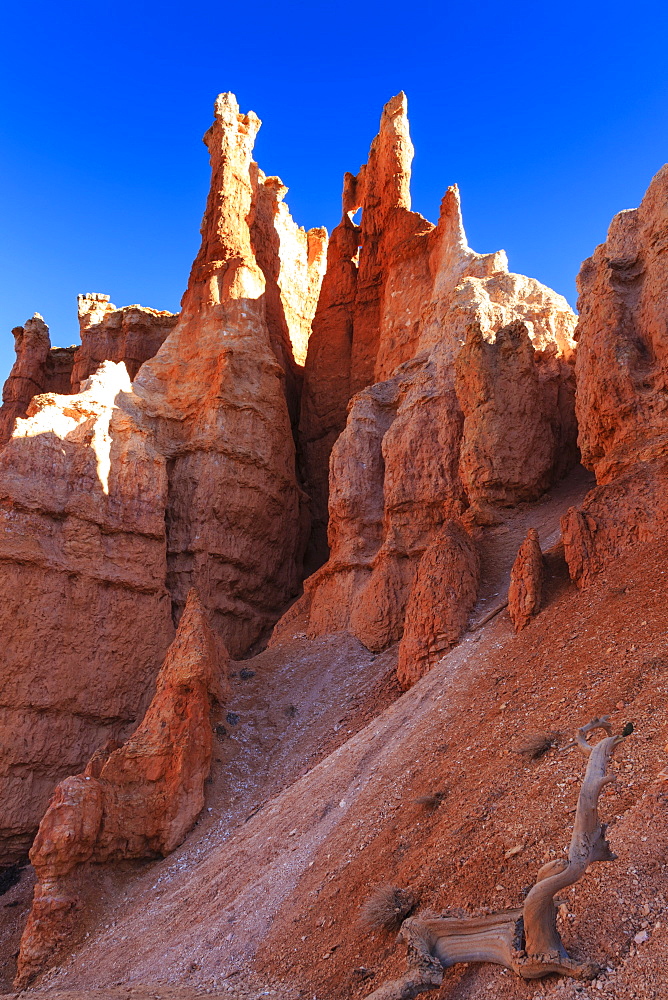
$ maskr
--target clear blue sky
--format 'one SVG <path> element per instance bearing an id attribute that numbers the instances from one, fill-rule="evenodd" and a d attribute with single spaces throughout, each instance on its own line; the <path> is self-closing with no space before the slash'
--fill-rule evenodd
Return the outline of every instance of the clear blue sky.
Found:
<path id="1" fill-rule="evenodd" d="M 243 111 L 254 110 L 263 121 L 255 152 L 266 174 L 278 173 L 289 187 L 288 202 L 299 224 L 334 226 L 339 218 L 342 173 L 363 163 L 384 102 L 401 89 L 407 92 L 414 145 L 413 207 L 435 221 L 444 187 L 459 182 L 469 243 L 481 253 L 505 247 L 513 270 L 535 276 L 575 301 L 574 278 L 582 259 L 604 238 L 610 218 L 618 210 L 637 205 L 652 176 L 668 158 L 668 5 L 662 0 L 623 2 L 421 2 L 253 3 L 24 1 L 5 5 L 0 26 L 1 127 L 0 198 L 0 378 L 14 361 L 11 329 L 37 311 L 44 315 L 56 346 L 77 342 L 76 294 L 83 291 L 106 292 L 118 306 L 134 303 L 176 311 L 196 249 L 210 171 L 201 137 L 212 120 L 212 99 L 223 90 L 235 91 Z"/>

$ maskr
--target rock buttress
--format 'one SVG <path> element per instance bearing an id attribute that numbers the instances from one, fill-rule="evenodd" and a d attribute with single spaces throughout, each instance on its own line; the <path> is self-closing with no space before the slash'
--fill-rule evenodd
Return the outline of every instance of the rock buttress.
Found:
<path id="1" fill-rule="evenodd" d="M 4 853 L 10 858 L 25 853 L 57 781 L 64 775 L 78 771 L 101 741 L 125 736 L 145 706 L 158 667 L 173 636 L 170 601 L 165 585 L 166 570 L 164 513 L 167 497 L 166 463 L 144 431 L 138 429 L 117 405 L 120 396 L 131 391 L 125 365 L 106 362 L 78 396 L 38 395 L 30 403 L 27 418 L 18 420 L 13 436 L 0 453 L 0 630 L 4 639 L 0 675 L 0 780 L 3 805 L 0 838 Z"/>
<path id="2" fill-rule="evenodd" d="M 195 590 L 191 591 L 176 635 L 157 678 L 155 693 L 141 724 L 123 746 L 107 745 L 92 756 L 83 773 L 61 780 L 43 818 L 29 856 L 38 878 L 32 909 L 21 941 L 16 982 L 17 988 L 24 988 L 43 968 L 60 943 L 70 934 L 78 907 L 77 884 L 85 875 L 78 869 L 87 862 L 103 862 L 168 855 L 183 841 L 204 805 L 204 784 L 210 769 L 213 739 L 210 718 L 211 705 L 223 702 L 227 692 L 227 657 L 224 650 L 221 663 L 214 638 Z"/>
<path id="3" fill-rule="evenodd" d="M 576 406 L 583 463 L 595 472 L 598 485 L 588 494 L 580 510 L 571 509 L 562 521 L 566 557 L 572 578 L 581 586 L 628 548 L 665 530 L 668 519 L 666 484 L 668 477 L 668 206 L 668 164 L 653 179 L 639 207 L 619 213 L 611 222 L 607 239 L 582 266 L 578 279 L 580 317 L 577 325 Z"/>

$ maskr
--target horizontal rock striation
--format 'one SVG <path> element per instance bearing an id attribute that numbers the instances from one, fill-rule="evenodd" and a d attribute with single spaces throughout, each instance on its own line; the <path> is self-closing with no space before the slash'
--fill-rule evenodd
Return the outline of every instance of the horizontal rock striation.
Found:
<path id="1" fill-rule="evenodd" d="M 292 424 L 296 422 L 303 355 L 324 269 L 326 231 L 299 229 L 289 215 L 279 179 L 265 177 L 251 158 L 259 118 L 241 114 L 232 94 L 216 100 L 214 123 L 205 136 L 212 163 L 212 182 L 202 226 L 202 240 L 179 315 L 133 306 L 116 309 L 104 295 L 79 296 L 82 343 L 66 385 L 62 364 L 57 387 L 68 395 L 42 394 L 50 344 L 45 324 L 36 316 L 17 338 L 19 357 L 7 390 L 6 428 L 23 415 L 0 456 L 0 624 L 6 649 L 0 668 L 0 778 L 3 804 L 0 845 L 10 859 L 25 852 L 55 785 L 64 775 L 76 773 L 104 739 L 122 739 L 144 710 L 154 680 L 192 587 L 196 587 L 220 643 L 239 657 L 271 627 L 299 588 L 307 522 L 307 500 L 298 484 Z"/>
<path id="2" fill-rule="evenodd" d="M 0 780 L 3 805 L 0 832 L 3 851 L 11 858 L 25 851 L 58 779 L 80 769 L 95 748 L 107 738 L 123 738 L 144 709 L 157 668 L 173 635 L 170 599 L 165 585 L 166 569 L 164 509 L 167 497 L 166 464 L 143 431 L 134 426 L 116 404 L 119 396 L 131 390 L 125 366 L 107 361 L 77 396 L 37 395 L 0 455 L 0 629 L 4 638 L 0 677 Z"/>

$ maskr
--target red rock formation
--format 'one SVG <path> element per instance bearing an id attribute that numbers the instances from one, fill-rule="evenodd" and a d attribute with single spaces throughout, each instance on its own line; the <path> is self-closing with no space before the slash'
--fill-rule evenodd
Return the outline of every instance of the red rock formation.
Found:
<path id="1" fill-rule="evenodd" d="M 33 396 L 43 390 L 43 370 L 50 347 L 49 329 L 39 314 L 33 316 L 23 327 L 17 327 L 12 330 L 15 341 L 16 360 L 3 389 L 3 402 L 0 411 L 0 444 L 4 444 L 11 436 L 17 418 L 25 417 L 28 405 Z"/>
<path id="2" fill-rule="evenodd" d="M 108 738 L 122 738 L 143 710 L 156 670 L 174 633 L 166 577 L 164 510 L 167 498 L 166 463 L 144 434 L 114 404 L 131 386 L 124 366 L 106 362 L 79 396 L 40 395 L 31 400 L 27 419 L 19 419 L 13 436 L 0 454 L 0 631 L 3 637 L 0 698 L 0 774 L 1 792 L 0 844 L 9 858 L 25 852 L 58 779 L 81 768 L 95 747 Z"/>
<path id="3" fill-rule="evenodd" d="M 580 317 L 576 333 L 578 341 L 576 405 L 583 462 L 596 473 L 598 486 L 588 495 L 580 511 L 571 510 L 562 522 L 566 556 L 572 576 L 580 586 L 630 546 L 661 531 L 668 520 L 666 484 L 668 445 L 668 340 L 664 306 L 668 292 L 668 166 L 664 166 L 652 181 L 638 209 L 621 212 L 612 220 L 607 240 L 583 264 L 578 279 Z"/>
<path id="4" fill-rule="evenodd" d="M 178 320 L 178 314 L 132 305 L 118 309 L 109 301 L 109 296 L 98 294 L 78 295 L 78 310 L 81 344 L 76 353 L 71 378 L 71 392 L 78 392 L 82 383 L 106 360 L 125 363 L 131 382 L 142 364 L 154 355 Z"/>
<path id="5" fill-rule="evenodd" d="M 469 614 L 475 603 L 478 591 L 480 567 L 478 553 L 472 540 L 456 521 L 448 521 L 435 532 L 419 563 L 407 606 L 403 636 L 400 644 L 397 671 L 399 681 L 403 688 L 408 688 L 433 667 L 449 648 L 457 642 L 465 628 Z"/>
<path id="6" fill-rule="evenodd" d="M 333 445 L 345 426 L 350 393 L 350 371 L 356 285 L 359 229 L 345 212 L 343 220 L 333 232 L 329 242 L 326 268 L 308 347 L 301 403 L 299 437 L 302 453 L 302 466 L 304 487 L 310 499 L 311 533 L 306 558 L 306 570 L 311 573 L 326 561 L 328 553 L 327 539 L 329 459 Z"/>
<path id="7" fill-rule="evenodd" d="M 576 460 L 572 360 L 575 317 L 564 299 L 533 279 L 509 273 L 505 252 L 479 255 L 467 246 L 456 185 L 446 190 L 437 227 L 410 210 L 409 182 L 412 153 L 403 93 L 386 104 L 368 162 L 356 177 L 345 175 L 342 223 L 333 234 L 328 267 L 307 356 L 300 436 L 303 453 L 305 484 L 311 498 L 314 524 L 310 568 L 319 565 L 327 555 L 325 540 L 328 456 L 337 437 L 343 430 L 347 405 L 352 394 L 370 384 L 389 379 L 400 364 L 437 349 L 443 365 L 450 364 L 464 343 L 470 322 L 479 321 L 486 340 L 494 340 L 494 332 L 518 319 L 525 323 L 540 366 L 539 382 L 547 396 L 543 408 L 559 453 L 544 481 L 561 474 Z M 361 226 L 354 225 L 350 219 L 358 207 L 362 208 Z M 358 266 L 355 253 L 361 243 Z"/>
<path id="8" fill-rule="evenodd" d="M 595 470 L 599 484 L 609 482 L 638 461 L 650 461 L 658 455 L 665 455 L 668 441 L 668 340 L 664 305 L 668 290 L 668 249 L 665 236 L 668 225 L 668 164 L 653 179 L 638 209 L 621 212 L 612 220 L 606 240 L 582 266 L 578 277 L 579 303 L 577 377 L 578 382 L 577 413 L 583 463 Z"/>
<path id="9" fill-rule="evenodd" d="M 47 392 L 69 392 L 70 378 L 72 369 L 74 348 L 51 348 L 48 326 L 37 312 L 23 327 L 16 327 L 13 331 L 17 359 L 3 388 L 3 402 L 0 408 L 0 447 L 10 438 L 15 426 L 16 418 L 25 418 L 31 399 L 37 394 Z"/>
<path id="10" fill-rule="evenodd" d="M 591 582 L 595 575 L 639 543 L 649 542 L 668 530 L 668 504 L 666 500 L 666 484 L 668 480 L 668 459 L 658 458 L 650 463 L 640 462 L 610 482 L 594 488 L 587 496 L 579 509 L 572 507 L 561 520 L 561 525 L 566 557 L 571 577 L 581 587 Z"/>
<path id="11" fill-rule="evenodd" d="M 45 378 L 42 393 L 68 394 L 71 392 L 71 380 L 77 349 L 76 344 L 65 348 L 52 347 L 47 355 L 45 367 Z"/>
<path id="12" fill-rule="evenodd" d="M 534 500 L 576 462 L 573 411 L 574 382 L 571 367 L 553 351 L 544 356 L 533 347 L 525 322 L 517 321 L 485 336 L 478 322 L 470 325 L 464 346 L 456 357 L 455 365 L 457 394 L 464 416 L 463 437 L 460 455 L 460 470 L 465 490 L 471 503 L 488 502 L 511 505 L 524 500 Z M 570 406 L 562 408 L 560 397 L 569 394 Z M 567 415 L 565 426 L 562 416 L 564 409 Z"/>
<path id="13" fill-rule="evenodd" d="M 227 662 L 219 663 L 214 637 L 196 593 L 191 591 L 176 635 L 157 678 L 155 694 L 140 726 L 123 746 L 107 745 L 93 756 L 83 773 L 61 781 L 43 818 L 29 856 L 38 877 L 32 910 L 21 940 L 16 986 L 23 989 L 44 967 L 52 953 L 69 934 L 78 908 L 76 870 L 85 863 L 167 855 L 182 842 L 204 805 L 204 783 L 210 769 L 212 750 L 212 730 L 209 718 L 212 703 L 221 702 L 227 695 Z"/>
<path id="14" fill-rule="evenodd" d="M 312 229 L 307 232 L 295 224 L 284 200 L 288 189 L 278 177 L 266 177 L 256 164 L 251 164 L 251 178 L 253 185 L 253 199 L 251 208 L 250 231 L 254 254 L 266 280 L 265 297 L 266 318 L 272 349 L 285 373 L 285 391 L 292 424 L 296 428 L 298 421 L 304 362 L 326 263 L 327 233 L 325 229 Z"/>
<path id="15" fill-rule="evenodd" d="M 280 184 L 265 180 L 250 159 L 259 119 L 241 114 L 231 94 L 216 101 L 216 119 L 205 138 L 211 154 L 212 184 L 202 227 L 202 242 L 178 318 L 135 307 L 116 311 L 104 296 L 80 299 L 84 343 L 78 355 L 78 375 L 97 364 L 100 357 L 115 351 L 138 364 L 172 326 L 156 355 L 143 363 L 132 386 L 122 363 L 104 362 L 75 396 L 36 396 L 0 457 L 0 621 L 5 649 L 1 666 L 0 773 L 4 781 L 1 844 L 10 852 L 24 851 L 58 779 L 77 771 L 104 738 L 122 738 L 141 711 L 191 587 L 196 585 L 219 638 L 236 656 L 242 653 L 271 626 L 299 586 L 304 536 L 305 499 L 296 481 L 294 444 L 285 393 L 287 362 L 296 367 L 293 357 L 276 357 L 278 309 L 283 309 L 289 339 L 303 344 L 320 279 L 323 233 L 298 231 L 283 204 Z M 254 227 L 267 277 L 255 257 L 250 224 Z"/>
<path id="16" fill-rule="evenodd" d="M 511 571 L 508 599 L 509 612 L 517 633 L 526 626 L 532 617 L 540 611 L 544 570 L 543 558 L 538 533 L 535 528 L 530 528 L 525 539 L 520 547 Z"/>
<path id="17" fill-rule="evenodd" d="M 0 446 L 11 437 L 17 417 L 25 418 L 32 396 L 44 393 L 70 394 L 79 392 L 82 384 L 104 361 L 125 362 L 131 381 L 143 362 L 153 356 L 179 317 L 175 314 L 134 306 L 118 309 L 109 302 L 109 296 L 96 294 L 78 295 L 79 320 L 81 340 L 80 347 L 54 348 L 50 346 L 49 329 L 38 313 L 22 327 L 14 328 L 16 362 L 3 388 L 3 404 L 0 410 Z"/>
<path id="18" fill-rule="evenodd" d="M 326 552 L 323 538 L 326 483 L 329 487 L 328 560 L 305 584 L 305 594 L 289 615 L 307 615 L 310 636 L 346 628 L 374 651 L 400 639 L 419 564 L 445 524 L 461 516 L 469 504 L 509 504 L 539 496 L 577 460 L 572 359 L 575 318 L 564 299 L 532 279 L 508 273 L 505 253 L 479 255 L 467 247 L 456 186 L 447 190 L 436 227 L 409 210 L 410 143 L 403 94 L 387 105 L 368 162 L 357 177 L 347 176 L 344 188 L 344 219 L 332 238 L 329 264 L 307 357 L 301 431 L 307 489 L 311 492 L 317 534 L 313 540 L 313 566 Z M 415 606 L 412 634 L 420 635 L 417 616 L 426 605 L 422 598 Z M 348 394 L 372 382 L 351 399 L 345 431 L 342 422 Z M 354 226 L 350 216 L 362 205 L 361 227 Z M 324 461 L 332 447 L 329 476 Z M 362 243 L 356 269 L 355 243 Z M 462 608 L 469 609 L 468 595 L 462 594 Z M 422 635 L 431 629 L 426 617 Z"/>
<path id="19" fill-rule="evenodd" d="M 202 245 L 192 269 L 179 321 L 154 358 L 144 364 L 133 385 L 134 395 L 125 402 L 133 420 L 148 431 L 169 463 L 168 538 L 168 584 L 177 617 L 190 587 L 195 585 L 216 629 L 233 656 L 240 656 L 274 621 L 299 586 L 304 537 L 301 515 L 302 495 L 296 481 L 295 450 L 284 390 L 285 372 L 274 353 L 267 315 L 266 280 L 253 251 L 250 225 L 258 179 L 250 156 L 260 121 L 254 114 L 241 115 L 233 95 L 221 95 L 216 101 L 215 122 L 204 137 L 211 156 L 212 182 L 202 227 Z"/>

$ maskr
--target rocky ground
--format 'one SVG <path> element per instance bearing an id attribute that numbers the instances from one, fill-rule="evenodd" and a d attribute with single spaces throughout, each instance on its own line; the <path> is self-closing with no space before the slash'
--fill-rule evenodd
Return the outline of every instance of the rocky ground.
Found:
<path id="1" fill-rule="evenodd" d="M 636 730 L 615 755 L 616 782 L 602 795 L 601 808 L 618 861 L 596 866 L 566 894 L 559 922 L 566 947 L 606 969 L 591 985 L 555 978 L 527 984 L 495 966 L 456 967 L 447 972 L 439 996 L 451 1000 L 605 997 L 647 1000 L 665 995 L 668 824 L 666 820 L 666 721 L 661 709 L 668 684 L 668 648 L 665 604 L 668 545 L 663 538 L 636 548 L 581 592 L 571 583 L 558 548 L 548 556 L 544 610 L 518 637 L 504 609 L 480 629 L 474 625 L 500 602 L 512 558 L 528 526 L 538 526 L 545 542 L 556 528 L 559 512 L 578 500 L 590 484 L 577 474 L 543 502 L 526 506 L 485 532 L 484 557 L 498 572 L 472 616 L 472 628 L 454 650 L 411 690 L 400 696 L 394 677 L 395 651 L 374 656 L 348 635 L 293 640 L 233 666 L 233 697 L 218 723 L 216 759 L 204 814 L 183 846 L 166 859 L 92 870 L 78 934 L 59 964 L 27 996 L 67 1000 L 219 996 L 331 1000 L 362 997 L 403 969 L 403 951 L 389 935 L 368 932 L 359 923 L 360 906 L 375 886 L 388 882 L 414 889 L 423 907 L 475 911 L 518 905 L 543 861 L 562 854 L 568 842 L 584 762 L 570 742 L 575 728 L 596 715 L 609 713 L 616 728 L 631 720 Z M 3 895 L 2 983 L 9 992 L 19 933 L 30 903 L 30 869 Z M 534 734 L 554 734 L 554 745 L 536 760 L 519 751 Z"/>

